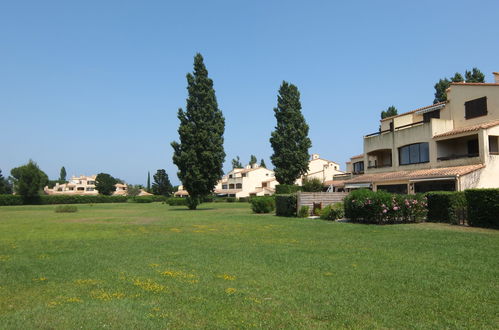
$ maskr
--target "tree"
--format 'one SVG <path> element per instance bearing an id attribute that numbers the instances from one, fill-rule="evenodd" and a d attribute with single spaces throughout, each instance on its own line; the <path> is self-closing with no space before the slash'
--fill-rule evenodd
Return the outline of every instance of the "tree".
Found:
<path id="1" fill-rule="evenodd" d="M 454 77 L 451 78 L 451 81 L 454 82 L 463 82 L 464 80 L 464 79 L 460 73 L 456 72 L 454 76 Z"/>
<path id="2" fill-rule="evenodd" d="M 189 209 L 195 209 L 200 202 L 202 197 L 210 194 L 223 174 L 223 163 L 225 159 L 225 154 L 223 146 L 224 139 L 225 121 L 222 112 L 218 107 L 213 82 L 208 76 L 208 72 L 204 64 L 202 55 L 198 53 L 194 59 L 194 73 L 187 73 L 188 95 L 185 112 L 180 108 L 178 112 L 178 118 L 180 122 L 178 131 L 180 142 L 172 142 L 171 144 L 174 150 L 173 161 L 179 169 L 178 176 L 189 195 L 187 201 Z"/>
<path id="3" fill-rule="evenodd" d="M 127 185 L 127 196 L 134 197 L 139 195 L 142 189 L 142 186 L 140 185 L 133 185 L 129 184 L 131 185 Z"/>
<path id="4" fill-rule="evenodd" d="M 12 188 L 10 182 L 6 179 L 3 176 L 0 169 L 0 194 L 12 194 Z"/>
<path id="5" fill-rule="evenodd" d="M 302 185 L 302 191 L 307 192 L 322 192 L 323 190 L 323 185 L 322 181 L 318 178 L 304 178 Z"/>
<path id="6" fill-rule="evenodd" d="M 237 158 L 232 159 L 232 167 L 233 169 L 238 168 L 242 168 L 243 166 L 240 161 L 240 157 L 238 156 L 235 157 Z"/>
<path id="7" fill-rule="evenodd" d="M 251 167 L 255 164 L 257 163 L 257 159 L 255 155 L 251 155 L 250 159 L 249 164 Z"/>
<path id="8" fill-rule="evenodd" d="M 152 191 L 154 195 L 160 195 L 167 196 L 171 195 L 172 191 L 173 188 L 169 179 L 168 175 L 164 169 L 158 169 L 155 175 L 153 176 L 154 182 L 152 185 Z"/>
<path id="9" fill-rule="evenodd" d="M 394 116 L 398 114 L 398 111 L 395 106 L 391 105 L 393 106 L 388 107 L 386 111 L 382 111 L 381 114 L 381 119 L 384 119 L 388 117 Z"/>
<path id="10" fill-rule="evenodd" d="M 265 168 L 266 168 L 266 165 L 264 159 L 262 158 L 260 162 L 260 167 Z"/>
<path id="11" fill-rule="evenodd" d="M 442 79 L 441 79 L 434 85 L 435 91 L 435 98 L 433 104 L 437 103 L 447 101 L 447 95 L 446 91 L 450 86 L 450 81 L 446 78 Z"/>
<path id="12" fill-rule="evenodd" d="M 148 171 L 147 181 L 146 190 L 148 192 L 152 191 L 151 190 L 150 172 Z"/>
<path id="13" fill-rule="evenodd" d="M 63 166 L 60 171 L 60 174 L 59 181 L 61 181 L 65 182 L 66 180 L 66 178 L 67 174 L 64 166 Z"/>
<path id="14" fill-rule="evenodd" d="M 112 195 L 116 190 L 116 186 L 114 185 L 118 183 L 118 182 L 115 178 L 110 175 L 106 173 L 99 173 L 96 178 L 95 188 L 98 190 L 99 194 L 106 195 Z"/>
<path id="15" fill-rule="evenodd" d="M 277 181 L 281 184 L 294 184 L 295 180 L 308 171 L 309 155 L 308 151 L 311 146 L 311 141 L 308 137 L 309 128 L 301 112 L 300 94 L 296 86 L 287 82 L 283 81 L 279 91 L 277 106 L 274 111 L 277 122 L 275 129 L 271 134 L 270 142 L 274 152 L 270 159 L 275 167 L 275 174 Z"/>
<path id="16" fill-rule="evenodd" d="M 468 83 L 484 83 L 485 81 L 485 76 L 478 68 L 474 68 L 470 71 L 465 71 L 465 76 L 467 84 Z"/>
<path id="17" fill-rule="evenodd" d="M 14 184 L 14 191 L 18 194 L 22 196 L 25 201 L 31 201 L 37 198 L 44 186 L 46 186 L 48 182 L 48 177 L 38 166 L 34 161 L 30 160 L 26 165 L 11 169 L 11 174 L 13 178 Z"/>

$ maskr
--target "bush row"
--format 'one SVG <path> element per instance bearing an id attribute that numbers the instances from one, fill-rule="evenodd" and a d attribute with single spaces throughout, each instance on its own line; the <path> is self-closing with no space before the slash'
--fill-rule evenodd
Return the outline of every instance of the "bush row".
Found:
<path id="1" fill-rule="evenodd" d="M 167 200 L 167 197 L 154 195 L 150 196 L 137 196 L 133 197 L 123 196 L 88 195 L 43 195 L 25 201 L 20 195 L 0 195 L 0 206 L 23 205 L 29 205 L 33 204 L 36 205 L 69 204 L 81 204 L 104 203 L 117 203 L 132 202 L 141 203 L 162 202 Z"/>
<path id="2" fill-rule="evenodd" d="M 493 228 L 499 228 L 499 189 L 469 189 L 469 190 L 464 191 L 467 203 L 467 219 L 470 226 Z"/>
<path id="3" fill-rule="evenodd" d="M 297 185 L 290 185 L 284 184 L 280 184 L 275 186 L 275 193 L 278 194 L 293 194 L 299 191 L 301 191 L 302 187 Z"/>
<path id="4" fill-rule="evenodd" d="M 251 207 L 254 213 L 269 213 L 274 211 L 275 209 L 275 201 L 274 197 L 267 196 L 263 196 L 261 197 L 255 197 L 251 198 Z"/>
<path id="5" fill-rule="evenodd" d="M 290 194 L 288 195 L 275 195 L 276 216 L 280 216 L 291 217 L 297 216 L 297 196 L 294 194 Z"/>
<path id="6" fill-rule="evenodd" d="M 465 223 L 467 204 L 465 194 L 464 192 L 435 191 L 427 193 L 426 196 L 428 200 L 428 210 L 427 221 L 434 222 L 441 222 L 453 224 Z"/>
<path id="7" fill-rule="evenodd" d="M 425 219 L 427 211 L 427 207 L 426 197 L 422 195 L 411 195 L 393 194 L 383 191 L 374 192 L 366 189 L 361 189 L 350 193 L 344 200 L 345 216 L 352 221 L 357 222 L 382 224 L 387 223 L 398 223 L 419 222 Z"/>

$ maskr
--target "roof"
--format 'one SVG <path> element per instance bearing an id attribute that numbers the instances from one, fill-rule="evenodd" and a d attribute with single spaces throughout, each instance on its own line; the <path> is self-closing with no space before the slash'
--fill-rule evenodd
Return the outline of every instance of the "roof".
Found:
<path id="1" fill-rule="evenodd" d="M 326 181 L 322 184 L 325 186 L 343 187 L 345 185 L 345 181 L 343 180 L 330 180 Z"/>
<path id="2" fill-rule="evenodd" d="M 345 181 L 345 183 L 358 183 L 373 182 L 394 181 L 415 179 L 424 178 L 451 177 L 460 176 L 468 174 L 486 166 L 482 164 L 476 164 L 474 165 L 458 166 L 452 167 L 438 168 L 417 170 L 401 171 L 366 174 L 361 175 Z"/>
<path id="3" fill-rule="evenodd" d="M 358 155 L 350 157 L 350 159 L 361 158 L 365 157 L 364 156 L 364 154 L 359 154 L 361 155 Z"/>
<path id="4" fill-rule="evenodd" d="M 405 115 L 411 114 L 419 111 L 428 109 L 434 107 L 440 106 L 445 104 L 449 101 L 442 101 L 444 102 L 440 102 L 430 105 L 419 108 L 403 113 L 381 119 L 381 121 L 385 121 L 391 119 Z"/>
<path id="5" fill-rule="evenodd" d="M 480 86 L 499 86 L 499 83 L 475 83 L 457 82 L 452 82 L 451 85 L 463 85 Z"/>
<path id="6" fill-rule="evenodd" d="M 476 131 L 482 129 L 484 129 L 492 127 L 499 125 L 499 120 L 494 120 L 496 121 L 491 121 L 484 123 L 463 127 L 457 128 L 447 132 L 435 135 L 434 138 L 449 136 L 450 136 L 463 133 Z"/>
<path id="7" fill-rule="evenodd" d="M 322 158 L 318 157 L 320 158 L 312 159 L 308 162 L 310 162 L 319 160 L 324 161 L 329 163 L 333 163 L 339 165 L 339 163 L 329 160 Z"/>
<path id="8" fill-rule="evenodd" d="M 267 187 L 258 187 L 253 191 L 248 194 L 254 194 L 259 193 L 263 191 L 269 192 L 270 193 L 274 193 L 275 191 L 274 189 Z"/>
<path id="9" fill-rule="evenodd" d="M 176 196 L 186 196 L 190 194 L 185 190 L 179 190 L 173 194 Z"/>
<path id="10" fill-rule="evenodd" d="M 242 191 L 242 189 L 215 189 L 214 193 L 215 192 L 217 194 L 235 194 Z"/>
<path id="11" fill-rule="evenodd" d="M 262 183 L 268 182 L 267 183 L 269 182 L 276 181 L 277 181 L 275 177 L 267 180 L 262 181 Z"/>

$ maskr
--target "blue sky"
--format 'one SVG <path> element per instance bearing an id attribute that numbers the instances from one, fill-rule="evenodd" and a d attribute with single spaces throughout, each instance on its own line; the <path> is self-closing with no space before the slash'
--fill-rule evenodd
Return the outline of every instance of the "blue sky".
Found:
<path id="1" fill-rule="evenodd" d="M 300 90 L 304 115 L 310 127 L 311 151 L 343 165 L 351 155 L 362 153 L 362 136 L 377 130 L 380 112 L 393 104 L 402 112 L 433 103 L 434 83 L 440 78 L 477 66 L 492 81 L 492 71 L 499 71 L 499 1 L 493 1 L 294 1 L 40 1 L 21 1 L 0 1 L 0 168 L 5 176 L 13 168 L 33 159 L 52 178 L 57 178 L 61 166 L 65 166 L 69 175 L 109 173 L 130 183 L 145 183 L 148 172 L 164 167 L 174 183 L 178 183 L 170 142 L 177 139 L 177 108 L 186 106 L 186 73 L 192 71 L 193 55 L 201 51 L 215 87 L 219 105 L 226 118 L 225 149 L 227 155 L 225 169 L 230 169 L 230 160 L 237 155 L 246 163 L 252 153 L 270 163 L 271 147 L 268 139 L 276 123 L 273 113 L 280 83 L 284 80 L 294 83 Z"/>

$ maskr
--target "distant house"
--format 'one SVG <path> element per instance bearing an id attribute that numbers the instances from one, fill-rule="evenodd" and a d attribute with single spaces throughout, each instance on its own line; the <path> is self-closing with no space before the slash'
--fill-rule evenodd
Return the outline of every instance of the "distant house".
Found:
<path id="1" fill-rule="evenodd" d="M 347 171 L 353 175 L 343 183 L 345 189 L 367 188 L 400 193 L 420 193 L 436 190 L 459 191 L 470 188 L 480 188 L 499 187 L 499 73 L 495 72 L 495 83 L 452 83 L 447 91 L 447 101 L 434 104 L 394 116 L 382 119 L 380 131 L 364 136 L 364 154 L 353 157 L 347 165 Z"/>
<path id="2" fill-rule="evenodd" d="M 306 174 L 302 176 L 297 180 L 295 184 L 302 185 L 304 178 L 316 178 L 323 182 L 330 180 L 332 180 L 335 175 L 344 174 L 344 172 L 340 170 L 340 165 L 336 162 L 324 159 L 320 157 L 320 155 L 315 153 L 311 155 L 311 158 L 309 162 L 309 168 Z"/>
<path id="3" fill-rule="evenodd" d="M 275 176 L 274 171 L 261 167 L 257 163 L 252 166 L 249 165 L 244 168 L 237 168 L 232 170 L 219 181 L 215 188 L 215 195 L 233 197 L 266 196 L 271 195 L 275 193 L 275 187 L 277 183 Z"/>
<path id="4" fill-rule="evenodd" d="M 95 185 L 96 175 L 89 176 L 81 175 L 78 177 L 74 176 L 66 183 L 62 184 L 56 183 L 56 185 L 51 189 L 46 186 L 44 189 L 44 193 L 51 195 L 59 195 L 57 194 L 66 195 L 98 195 Z M 114 186 L 116 186 L 116 190 L 112 195 L 127 195 L 127 184 L 118 183 Z M 148 193 L 142 190 L 139 196 L 148 195 Z"/>

